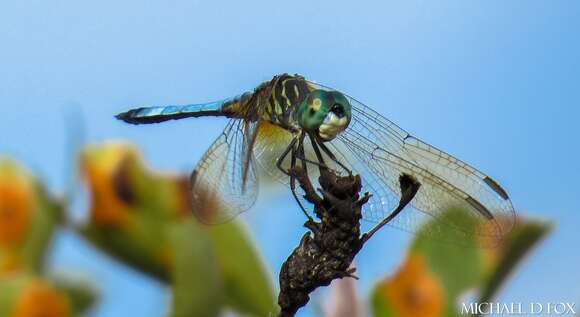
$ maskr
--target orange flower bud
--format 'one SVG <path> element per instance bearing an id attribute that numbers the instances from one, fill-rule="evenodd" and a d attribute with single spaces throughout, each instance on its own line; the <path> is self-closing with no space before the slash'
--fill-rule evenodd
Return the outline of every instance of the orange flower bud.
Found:
<path id="1" fill-rule="evenodd" d="M 110 226 L 117 226 L 126 224 L 129 219 L 130 203 L 123 195 L 119 195 L 115 182 L 118 178 L 117 177 L 125 162 L 132 160 L 135 156 L 135 151 L 132 147 L 121 144 L 107 144 L 106 146 L 90 147 L 83 153 L 81 165 L 82 172 L 86 176 L 91 196 L 91 222 L 97 225 Z"/>
<path id="2" fill-rule="evenodd" d="M 397 316 L 406 317 L 436 317 L 442 315 L 444 306 L 444 295 L 442 287 L 436 278 L 425 263 L 423 256 L 416 254 L 411 254 L 396 274 L 381 284 L 379 290 L 383 295 L 389 304 L 391 304 Z"/>
<path id="3" fill-rule="evenodd" d="M 71 309 L 69 299 L 63 294 L 44 281 L 38 280 L 34 280 L 25 285 L 24 287 L 17 296 L 11 317 L 36 317 L 40 316 L 45 317 L 66 317 L 71 316 Z"/>
<path id="4" fill-rule="evenodd" d="M 34 189 L 34 184 L 29 175 L 15 167 L 10 161 L 4 161 L 0 163 L 0 248 L 17 248 L 23 241 L 31 222 L 32 214 L 36 207 L 36 200 Z"/>

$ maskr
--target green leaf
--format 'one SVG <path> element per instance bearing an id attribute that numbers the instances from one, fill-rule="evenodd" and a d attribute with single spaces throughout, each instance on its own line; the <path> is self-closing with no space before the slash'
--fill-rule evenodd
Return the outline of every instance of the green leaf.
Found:
<path id="1" fill-rule="evenodd" d="M 80 233 L 99 248 L 115 258 L 150 276 L 158 279 L 164 282 L 169 282 L 170 275 L 169 268 L 163 260 L 163 252 L 170 252 L 165 230 L 168 228 L 169 224 L 161 222 L 156 222 L 144 217 L 137 217 L 133 219 L 131 226 L 120 228 L 103 228 L 92 225 L 79 229 Z"/>
<path id="2" fill-rule="evenodd" d="M 271 276 L 249 236 L 245 227 L 238 221 L 233 221 L 225 224 L 207 227 L 214 244 L 224 282 L 224 288 L 227 304 L 231 308 L 240 313 L 252 316 L 270 316 L 275 315 L 278 309 L 273 289 Z"/>
<path id="3" fill-rule="evenodd" d="M 515 227 L 512 233 L 506 237 L 502 250 L 503 256 L 495 263 L 494 268 L 482 284 L 479 302 L 486 302 L 491 301 L 497 292 L 522 259 L 552 230 L 553 226 L 551 223 L 530 220 L 522 223 Z"/>
<path id="4" fill-rule="evenodd" d="M 436 219 L 431 222 L 426 224 L 413 241 L 410 252 L 415 253 L 422 254 L 425 259 L 430 270 L 440 281 L 444 287 L 444 292 L 448 302 L 447 307 L 453 308 L 455 303 L 454 299 L 467 289 L 474 286 L 480 281 L 482 274 L 481 256 L 478 245 L 474 238 L 463 235 L 459 232 L 451 230 L 448 231 L 436 241 L 428 234 L 422 232 L 432 230 L 430 226 L 437 226 L 438 229 L 441 225 Z M 457 209 L 451 209 L 446 211 L 447 215 L 441 217 L 442 219 L 454 217 L 456 223 L 462 223 L 463 230 L 475 232 L 477 224 L 472 221 L 463 210 Z M 454 243 L 459 240 L 461 243 Z"/>
<path id="5" fill-rule="evenodd" d="M 32 220 L 22 252 L 25 261 L 36 273 L 40 273 L 43 269 L 45 256 L 48 251 L 48 247 L 53 237 L 58 221 L 54 214 L 60 213 L 61 207 L 53 202 L 47 199 L 47 197 L 42 197 L 41 202 Z"/>
<path id="6" fill-rule="evenodd" d="M 173 293 L 172 316 L 177 317 L 187 317 L 191 316 L 210 317 L 218 316 L 223 306 L 223 285 L 220 277 L 219 266 L 211 241 L 204 230 L 192 220 L 172 225 L 169 233 L 172 249 L 175 250 L 172 277 L 172 287 Z"/>
<path id="7" fill-rule="evenodd" d="M 0 276 L 0 316 L 9 316 L 19 291 L 27 280 L 26 276 L 23 274 L 11 274 L 7 275 Z"/>

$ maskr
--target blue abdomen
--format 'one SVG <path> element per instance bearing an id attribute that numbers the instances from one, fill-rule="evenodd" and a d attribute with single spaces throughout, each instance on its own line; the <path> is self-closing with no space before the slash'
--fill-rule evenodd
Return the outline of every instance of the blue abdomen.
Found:
<path id="1" fill-rule="evenodd" d="M 235 115 L 231 111 L 231 105 L 240 101 L 240 96 L 232 98 L 229 98 L 225 100 L 207 103 L 186 105 L 173 105 L 157 107 L 145 107 L 137 108 L 118 114 L 116 118 L 125 122 L 133 124 L 146 124 L 163 122 L 170 120 L 174 120 L 191 117 L 212 116 L 224 116 L 231 117 Z"/>

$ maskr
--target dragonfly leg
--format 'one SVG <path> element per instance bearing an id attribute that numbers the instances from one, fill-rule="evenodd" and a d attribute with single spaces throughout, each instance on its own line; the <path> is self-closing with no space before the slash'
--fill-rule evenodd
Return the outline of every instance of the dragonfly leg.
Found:
<path id="1" fill-rule="evenodd" d="M 335 170 L 328 167 L 324 160 L 321 152 L 319 151 L 321 147 L 324 153 L 328 155 L 330 159 L 334 161 L 350 175 L 352 175 L 351 171 L 342 163 L 338 160 L 332 152 L 316 137 L 310 134 L 309 135 L 312 146 L 319 162 L 318 165 L 321 170 L 330 170 L 338 174 L 338 171 Z"/>
<path id="2" fill-rule="evenodd" d="M 336 163 L 350 175 L 352 175 L 352 171 L 347 168 L 342 162 L 340 162 L 332 152 L 322 141 L 317 138 L 316 137 L 316 141 L 320 147 L 328 156 L 328 157 Z"/>
<path id="3" fill-rule="evenodd" d="M 290 177 L 290 185 L 292 194 L 295 199 L 303 212 L 309 220 L 313 220 L 306 208 L 302 202 L 299 198 L 296 192 L 296 177 L 291 171 L 285 170 L 282 166 L 283 162 L 290 153 L 291 155 L 291 165 L 290 170 L 294 169 L 296 166 L 296 161 L 297 157 L 296 153 L 297 149 L 296 144 L 298 142 L 300 143 L 298 147 L 303 149 L 303 145 L 304 135 L 302 135 L 293 139 L 285 150 L 282 154 L 277 160 L 276 165 L 278 169 L 286 175 Z M 306 167 L 304 162 L 302 159 L 302 166 L 305 170 Z"/>
<path id="4" fill-rule="evenodd" d="M 297 154 L 297 158 L 300 159 L 301 163 L 301 166 L 304 171 L 307 176 L 308 174 L 307 164 L 308 160 L 305 157 L 304 146 L 303 142 L 304 138 L 304 136 L 302 136 L 300 141 L 298 145 Z M 316 163 L 314 162 L 313 162 L 311 163 Z"/>
<path id="5" fill-rule="evenodd" d="M 306 172 L 306 164 L 304 163 L 309 163 L 317 166 L 321 169 L 325 169 L 327 170 L 329 169 L 327 165 L 325 164 L 319 149 L 315 147 L 315 152 L 318 152 L 317 157 L 319 161 L 319 162 L 307 159 L 305 156 L 303 142 L 305 135 L 301 135 L 302 141 L 299 142 L 299 146 L 303 149 L 297 153 L 296 152 L 296 157 L 301 161 L 302 165 Z M 337 171 L 330 169 L 331 171 L 336 172 L 338 172 Z M 314 144 L 313 147 L 315 146 Z"/>
<path id="6" fill-rule="evenodd" d="M 287 176 L 291 176 L 289 172 L 282 167 L 283 162 L 290 152 L 294 150 L 295 145 L 298 140 L 298 138 L 293 138 L 293 139 L 285 150 L 277 160 L 276 164 L 277 168 Z"/>
<path id="7" fill-rule="evenodd" d="M 302 154 L 298 153 L 297 152 L 296 156 L 303 164 L 307 163 L 312 164 L 319 167 L 319 168 L 326 169 L 330 169 L 323 163 L 322 163 L 310 160 L 306 158 L 305 159 L 304 151 L 302 151 Z M 335 172 L 337 171 L 331 170 Z"/>
<path id="8" fill-rule="evenodd" d="M 399 181 L 401 192 L 401 196 L 399 204 L 390 214 L 368 232 L 363 235 L 361 239 L 362 243 L 364 243 L 370 239 L 376 232 L 395 218 L 412 200 L 415 196 L 419 189 L 421 185 L 415 178 L 407 174 L 403 174 L 399 177 Z"/>
<path id="9" fill-rule="evenodd" d="M 309 223 L 314 221 L 310 214 L 308 212 L 306 208 L 298 196 L 296 192 L 296 178 L 294 174 L 295 173 L 290 173 L 290 185 L 292 194 L 302 210 L 308 219 Z M 296 166 L 296 162 L 297 158 L 296 153 L 296 148 L 292 146 L 291 155 L 291 170 L 294 170 Z M 303 134 L 300 139 L 300 143 L 298 146 L 298 150 L 303 149 L 303 148 L 302 144 L 304 139 Z M 303 160 L 301 165 L 305 166 L 305 164 Z"/>
<path id="10" fill-rule="evenodd" d="M 318 147 L 317 143 L 314 137 L 309 133 L 308 135 L 310 139 L 313 149 L 319 162 L 320 163 L 319 168 L 324 169 L 328 169 L 328 168 L 325 163 L 319 148 Z"/>

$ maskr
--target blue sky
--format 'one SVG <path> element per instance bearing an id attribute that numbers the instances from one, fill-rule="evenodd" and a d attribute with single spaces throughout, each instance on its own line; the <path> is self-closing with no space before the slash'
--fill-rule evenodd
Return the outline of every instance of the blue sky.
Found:
<path id="1" fill-rule="evenodd" d="M 298 73 L 346 92 L 374 108 L 415 135 L 471 163 L 494 176 L 508 189 L 519 212 L 558 223 L 551 237 L 536 250 L 502 293 L 502 301 L 580 301 L 578 240 L 580 156 L 578 118 L 580 114 L 580 79 L 579 2 L 570 1 L 353 1 L 231 2 L 221 1 L 110 1 L 86 2 L 66 0 L 46 1 L 8 1 L 0 2 L 0 152 L 15 156 L 37 172 L 57 192 L 63 189 L 68 166 L 64 121 L 66 109 L 75 104 L 83 110 L 88 141 L 96 142 L 111 138 L 132 140 L 140 146 L 153 168 L 183 170 L 191 168 L 224 126 L 225 120 L 210 118 L 135 128 L 113 120 L 114 114 L 135 105 L 153 105 L 210 101 L 238 94 L 281 72 Z M 168 297 L 163 287 L 103 257 L 67 233 L 57 238 L 50 266 L 87 272 L 99 280 L 105 297 L 93 316 L 156 316 L 165 311 Z M 245 216 L 274 274 L 303 232 L 301 216 L 288 196 L 264 198 Z M 394 230 L 384 230 L 358 257 L 363 292 L 376 277 L 394 271 L 409 237 Z M 274 201 L 285 206 L 273 213 L 271 206 Z"/>

